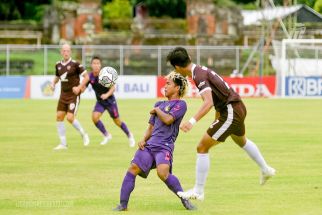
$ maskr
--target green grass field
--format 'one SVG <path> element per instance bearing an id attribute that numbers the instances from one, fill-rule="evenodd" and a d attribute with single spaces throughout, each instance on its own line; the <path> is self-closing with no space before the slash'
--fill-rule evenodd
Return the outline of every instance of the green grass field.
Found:
<path id="1" fill-rule="evenodd" d="M 262 188 L 259 184 L 259 169 L 242 150 L 229 139 L 224 143 L 211 150 L 211 170 L 207 180 L 205 202 L 194 202 L 198 208 L 196 212 L 185 211 L 179 200 L 158 178 L 153 170 L 148 179 L 137 178 L 136 187 L 131 197 L 127 214 L 146 215 L 160 214 L 164 215 L 171 214 L 261 215 L 318 215 L 322 213 L 322 100 L 314 99 L 244 99 L 249 112 L 246 121 L 247 136 L 256 143 L 269 163 L 277 169 L 277 175 Z M 90 135 L 91 145 L 84 148 L 80 137 L 73 127 L 66 123 L 68 147 L 68 151 L 56 152 L 52 150 L 58 143 L 55 120 L 56 100 L 0 100 L 0 214 L 117 214 L 110 210 L 117 205 L 119 200 L 119 191 L 124 176 L 136 149 L 129 148 L 127 139 L 120 129 L 113 124 L 111 119 L 105 114 L 104 121 L 113 136 L 112 141 L 105 146 L 100 146 L 101 135 L 91 121 L 91 111 L 94 104 L 94 100 L 82 100 L 78 114 L 78 118 Z M 190 133 L 180 133 L 176 144 L 173 173 L 179 178 L 184 189 L 192 188 L 194 182 L 195 160 L 195 149 L 198 141 L 215 115 L 211 113 L 196 125 Z M 149 111 L 156 100 L 118 100 L 121 117 L 132 131 L 137 140 L 141 138 L 147 125 Z M 201 99 L 188 99 L 188 110 L 185 119 L 189 119 L 201 103 Z"/>

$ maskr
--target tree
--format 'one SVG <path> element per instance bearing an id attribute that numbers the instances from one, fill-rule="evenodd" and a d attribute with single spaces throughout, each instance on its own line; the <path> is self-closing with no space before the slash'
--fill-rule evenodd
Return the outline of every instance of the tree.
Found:
<path id="1" fill-rule="evenodd" d="M 130 3 L 128 0 L 114 0 L 111 2 L 106 3 L 103 7 L 103 17 L 108 20 L 111 19 L 126 18 L 130 18 L 132 15 L 132 11 Z"/>
<path id="2" fill-rule="evenodd" d="M 314 7 L 314 10 L 320 13 L 322 13 L 322 0 L 317 0 L 315 3 L 313 9 Z"/>

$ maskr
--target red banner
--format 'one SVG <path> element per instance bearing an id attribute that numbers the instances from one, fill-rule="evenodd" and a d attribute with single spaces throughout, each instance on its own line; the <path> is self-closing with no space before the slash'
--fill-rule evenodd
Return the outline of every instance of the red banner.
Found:
<path id="1" fill-rule="evenodd" d="M 275 96 L 276 77 L 274 76 L 266 76 L 262 77 L 249 77 L 237 78 L 223 77 L 224 79 L 229 85 L 231 87 L 242 97 L 268 97 Z M 164 95 L 164 87 L 166 82 L 164 78 L 165 77 L 158 77 L 157 82 L 157 96 L 159 97 L 163 97 Z M 191 85 L 190 89 L 187 96 L 190 97 L 195 97 L 199 96 L 198 94 L 198 90 L 193 81 L 190 81 Z"/>

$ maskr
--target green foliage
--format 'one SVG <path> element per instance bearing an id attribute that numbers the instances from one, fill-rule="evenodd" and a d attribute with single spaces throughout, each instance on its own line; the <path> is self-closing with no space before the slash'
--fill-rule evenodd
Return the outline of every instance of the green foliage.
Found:
<path id="1" fill-rule="evenodd" d="M 214 2 L 217 6 L 222 7 L 233 7 L 237 5 L 234 1 L 230 0 L 214 0 Z"/>
<path id="2" fill-rule="evenodd" d="M 132 16 L 132 8 L 129 1 L 127 0 L 114 0 L 111 2 L 106 3 L 103 7 L 103 19 L 107 19 L 108 20 L 112 19 L 129 18 Z"/>
<path id="3" fill-rule="evenodd" d="M 317 0 L 314 5 L 314 10 L 320 13 L 322 13 L 322 0 Z"/>

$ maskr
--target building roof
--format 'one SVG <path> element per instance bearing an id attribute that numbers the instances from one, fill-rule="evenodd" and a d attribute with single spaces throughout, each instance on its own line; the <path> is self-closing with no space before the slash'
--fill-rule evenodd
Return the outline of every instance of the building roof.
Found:
<path id="1" fill-rule="evenodd" d="M 282 19 L 291 15 L 296 15 L 298 18 L 298 22 L 322 22 L 322 15 L 315 11 L 311 8 L 305 5 L 293 5 L 295 6 L 284 7 L 268 8 L 261 10 L 242 10 L 242 15 L 244 19 L 243 23 L 247 26 L 248 25 L 260 25 L 263 20 L 267 21 L 271 21 L 280 18 Z"/>

